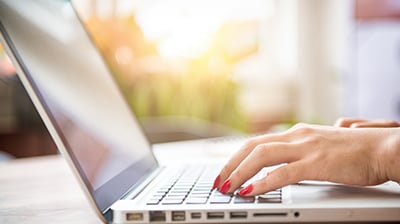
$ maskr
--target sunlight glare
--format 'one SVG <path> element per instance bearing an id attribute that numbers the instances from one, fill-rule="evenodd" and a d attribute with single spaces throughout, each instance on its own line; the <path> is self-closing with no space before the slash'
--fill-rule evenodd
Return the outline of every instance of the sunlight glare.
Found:
<path id="1" fill-rule="evenodd" d="M 213 36 L 227 21 L 257 19 L 263 19 L 269 16 L 272 10 L 272 4 L 267 0 L 250 0 L 246 1 L 240 0 L 171 0 L 167 1 L 145 1 L 140 4 L 137 9 L 136 19 L 143 31 L 145 38 L 158 44 L 157 48 L 161 56 L 171 58 L 179 57 L 188 58 L 194 58 L 206 52 L 209 48 L 211 44 Z"/>

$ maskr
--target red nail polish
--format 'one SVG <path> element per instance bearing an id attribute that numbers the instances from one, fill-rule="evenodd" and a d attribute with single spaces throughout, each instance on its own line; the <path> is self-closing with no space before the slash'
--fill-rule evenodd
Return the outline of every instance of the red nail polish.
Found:
<path id="1" fill-rule="evenodd" d="M 223 193 L 227 193 L 230 187 L 231 181 L 230 179 L 229 179 L 225 181 L 222 185 L 220 189 L 220 192 Z"/>
<path id="2" fill-rule="evenodd" d="M 239 195 L 242 196 L 244 196 L 252 192 L 253 188 L 253 185 L 251 184 L 249 185 L 244 188 L 243 188 L 239 191 Z"/>
<path id="3" fill-rule="evenodd" d="M 218 186 L 220 182 L 220 175 L 218 175 L 214 181 L 213 188 L 211 189 L 216 189 Z"/>

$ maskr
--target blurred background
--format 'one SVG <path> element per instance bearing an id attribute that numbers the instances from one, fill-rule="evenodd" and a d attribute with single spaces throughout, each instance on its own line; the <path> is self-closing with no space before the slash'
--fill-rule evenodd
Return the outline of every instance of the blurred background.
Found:
<path id="1" fill-rule="evenodd" d="M 297 122 L 331 124 L 340 116 L 360 117 L 370 119 L 382 118 L 400 120 L 400 16 L 400 0 L 200 0 L 75 0 L 74 4 L 81 19 L 105 60 L 152 143 L 266 132 L 276 126 L 289 126 Z M 3 49 L 0 46 L 0 157 L 5 159 L 52 154 L 57 152 L 56 148 L 28 97 Z"/>

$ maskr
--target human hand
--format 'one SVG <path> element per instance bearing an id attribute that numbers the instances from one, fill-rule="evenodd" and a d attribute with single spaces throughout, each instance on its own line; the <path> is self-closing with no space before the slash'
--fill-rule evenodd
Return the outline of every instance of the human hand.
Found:
<path id="1" fill-rule="evenodd" d="M 281 164 L 286 164 L 276 169 L 263 178 L 254 182 L 240 190 L 239 194 L 249 196 L 257 195 L 263 193 L 305 180 L 311 180 L 328 181 L 352 185 L 374 185 L 386 182 L 390 179 L 399 179 L 398 173 L 393 171 L 400 168 L 399 160 L 400 128 L 365 128 L 361 129 L 299 124 L 284 132 L 260 136 L 249 140 L 228 162 L 221 171 L 214 183 L 214 188 L 218 188 L 223 193 L 232 193 L 248 180 L 260 171 L 263 167 Z M 397 158 L 392 156 L 397 154 Z"/>
<path id="2" fill-rule="evenodd" d="M 390 127 L 400 127 L 400 123 L 396 121 L 390 120 L 368 120 L 357 118 L 340 118 L 335 122 L 335 126 L 338 127 L 357 128 L 365 128 L 370 127 L 368 128 L 377 127 L 375 128 L 381 127 L 381 128 L 385 127 L 389 128 Z"/>

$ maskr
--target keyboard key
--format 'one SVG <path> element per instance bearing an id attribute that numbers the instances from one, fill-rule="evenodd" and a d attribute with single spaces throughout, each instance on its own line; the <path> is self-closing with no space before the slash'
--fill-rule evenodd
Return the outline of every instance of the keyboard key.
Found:
<path id="1" fill-rule="evenodd" d="M 183 200 L 186 196 L 185 195 L 181 196 L 176 196 L 172 195 L 172 196 L 167 195 L 164 199 L 163 197 L 163 201 L 168 200 Z"/>
<path id="2" fill-rule="evenodd" d="M 149 199 L 152 200 L 160 200 L 164 197 L 162 196 L 153 196 Z"/>
<path id="3" fill-rule="evenodd" d="M 282 199 L 281 198 L 282 193 L 281 189 L 277 189 L 277 190 L 269 192 L 266 193 L 258 196 L 257 199 L 258 203 L 281 203 Z"/>
<path id="4" fill-rule="evenodd" d="M 194 182 L 189 182 L 191 183 L 176 183 L 174 186 L 174 188 L 192 188 L 194 184 Z"/>
<path id="5" fill-rule="evenodd" d="M 211 204 L 229 204 L 231 199 L 232 198 L 226 198 L 219 197 L 215 198 L 212 198 L 209 200 Z"/>
<path id="6" fill-rule="evenodd" d="M 234 198 L 234 203 L 254 203 L 255 201 L 255 197 L 241 197 L 237 196 L 235 197 Z"/>
<path id="7" fill-rule="evenodd" d="M 188 192 L 170 192 L 166 195 L 169 196 L 184 196 L 188 195 Z"/>
<path id="8" fill-rule="evenodd" d="M 191 193 L 194 194 L 210 194 L 211 191 L 209 190 L 192 190 Z"/>
<path id="9" fill-rule="evenodd" d="M 208 193 L 200 193 L 192 192 L 188 195 L 191 197 L 207 197 L 207 198 L 211 195 Z"/>
<path id="10" fill-rule="evenodd" d="M 269 192 L 262 195 L 278 196 L 281 196 L 281 192 L 273 191 L 271 192 Z"/>
<path id="11" fill-rule="evenodd" d="M 279 195 L 277 194 L 262 194 L 264 195 L 259 195 L 259 198 L 266 199 L 276 199 L 276 198 L 280 199 L 281 197 L 280 193 Z"/>
<path id="12" fill-rule="evenodd" d="M 163 200 L 162 203 L 164 205 L 171 205 L 182 204 L 183 202 L 183 200 Z"/>
<path id="13" fill-rule="evenodd" d="M 186 203 L 189 204 L 205 204 L 207 202 L 208 198 L 206 197 L 190 197 L 186 199 Z"/>
<path id="14" fill-rule="evenodd" d="M 210 201 L 211 204 L 226 204 L 230 203 L 231 199 L 231 196 L 229 195 L 223 195 L 221 196 L 217 195 L 219 196 L 214 196 L 210 197 L 209 201 Z"/>
<path id="15" fill-rule="evenodd" d="M 193 188 L 196 189 L 210 189 L 211 191 L 212 187 L 213 186 L 206 185 L 202 185 L 196 184 L 196 186 L 195 184 Z"/>
<path id="16" fill-rule="evenodd" d="M 158 205 L 160 201 L 161 200 L 155 199 L 151 199 L 147 201 L 146 204 L 149 205 Z"/>
<path id="17" fill-rule="evenodd" d="M 222 196 L 220 197 L 229 196 L 231 195 L 227 195 L 220 192 L 216 190 L 214 191 L 213 191 L 212 195 L 215 197 Z"/>
<path id="18" fill-rule="evenodd" d="M 259 196 L 257 200 L 259 204 L 260 203 L 281 203 L 281 199 L 280 197 L 278 198 L 264 198 Z"/>
<path id="19" fill-rule="evenodd" d="M 169 191 L 174 192 L 188 192 L 192 189 L 190 188 L 182 188 L 184 187 L 180 188 L 178 187 L 174 187 Z"/>
<path id="20" fill-rule="evenodd" d="M 151 196 L 156 197 L 160 197 L 161 199 L 164 195 L 165 196 L 166 193 L 155 193 Z"/>
<path id="21" fill-rule="evenodd" d="M 168 195 L 187 195 L 189 191 L 171 191 L 166 194 Z"/>

